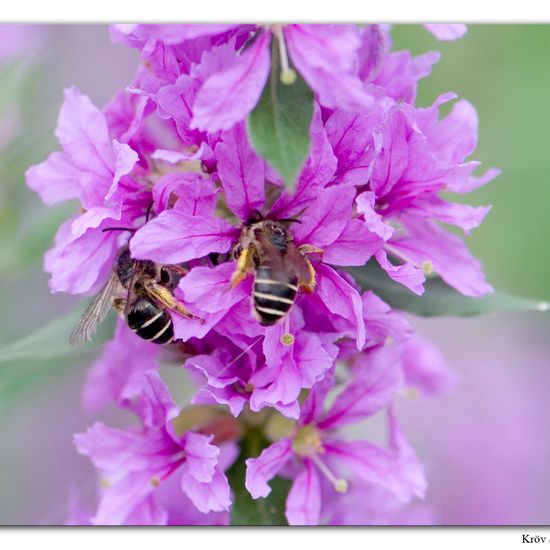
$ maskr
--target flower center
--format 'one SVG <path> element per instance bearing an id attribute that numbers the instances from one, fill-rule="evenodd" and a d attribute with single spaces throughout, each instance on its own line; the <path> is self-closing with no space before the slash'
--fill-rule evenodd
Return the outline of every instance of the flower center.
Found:
<path id="1" fill-rule="evenodd" d="M 345 493 L 348 489 L 348 483 L 346 479 L 336 477 L 336 476 L 322 460 L 319 455 L 325 453 L 320 433 L 314 426 L 308 425 L 300 429 L 293 442 L 292 446 L 295 453 L 300 456 L 309 458 L 317 467 L 321 472 L 331 483 L 336 491 L 340 493 Z"/>

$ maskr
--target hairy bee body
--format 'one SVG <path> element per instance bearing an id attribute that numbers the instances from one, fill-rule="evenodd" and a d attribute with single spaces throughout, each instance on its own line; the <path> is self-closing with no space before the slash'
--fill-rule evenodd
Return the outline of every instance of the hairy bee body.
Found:
<path id="1" fill-rule="evenodd" d="M 189 318 L 195 317 L 174 298 L 172 291 L 177 283 L 178 278 L 184 275 L 186 270 L 178 266 L 165 266 L 149 260 L 136 260 L 131 257 L 128 246 L 124 246 L 119 252 L 115 260 L 111 276 L 108 282 L 86 310 L 74 329 L 69 341 L 73 345 L 79 345 L 93 336 L 97 327 L 103 320 L 112 306 L 125 321 L 132 331 L 145 340 L 158 344 L 168 344 L 174 340 L 173 323 L 169 311 L 171 309 Z"/>
<path id="2" fill-rule="evenodd" d="M 253 287 L 253 300 L 254 310 L 259 320 L 262 325 L 272 325 L 276 323 L 288 312 L 295 301 L 298 291 L 298 276 L 294 274 L 281 273 L 273 269 L 271 265 L 261 265 L 256 269 Z"/>
<path id="3" fill-rule="evenodd" d="M 170 343 L 174 337 L 174 331 L 171 317 L 167 310 L 159 307 L 153 302 L 144 298 L 137 298 L 130 306 L 125 317 L 129 328 L 139 336 L 145 340 L 158 344 L 163 344 Z"/>
<path id="4" fill-rule="evenodd" d="M 251 271 L 254 275 L 252 298 L 253 312 L 261 324 L 267 326 L 276 324 L 289 312 L 297 297 L 299 290 L 311 291 L 315 283 L 313 268 L 300 248 L 294 243 L 292 234 L 282 221 L 266 219 L 259 215 L 242 226 L 240 240 L 233 252 L 238 262 L 232 281 L 233 287 Z"/>

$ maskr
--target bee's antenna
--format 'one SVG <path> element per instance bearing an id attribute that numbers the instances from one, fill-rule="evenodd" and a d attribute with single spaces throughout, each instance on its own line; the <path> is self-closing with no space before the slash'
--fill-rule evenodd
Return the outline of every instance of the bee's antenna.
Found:
<path id="1" fill-rule="evenodd" d="M 102 232 L 111 231 L 128 231 L 132 233 L 135 233 L 136 229 L 132 228 L 122 227 L 109 227 L 102 229 Z"/>
<path id="2" fill-rule="evenodd" d="M 294 218 L 286 218 L 282 219 L 277 220 L 280 222 L 293 223 L 297 223 L 301 224 L 302 223 L 301 220 Z"/>

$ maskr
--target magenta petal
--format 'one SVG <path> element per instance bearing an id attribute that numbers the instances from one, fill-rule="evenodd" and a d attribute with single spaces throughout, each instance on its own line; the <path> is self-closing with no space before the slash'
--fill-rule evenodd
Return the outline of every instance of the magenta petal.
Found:
<path id="1" fill-rule="evenodd" d="M 56 131 L 56 135 L 65 151 L 78 169 L 91 172 L 100 177 L 112 178 L 114 162 L 114 158 L 105 117 L 101 111 L 95 107 L 87 96 L 83 95 L 74 88 L 65 89 L 65 100 L 60 112 Z"/>
<path id="2" fill-rule="evenodd" d="M 139 159 L 138 154 L 128 145 L 124 143 L 120 143 L 116 140 L 113 140 L 112 146 L 115 157 L 114 174 L 112 182 L 108 192 L 104 200 L 109 200 L 116 191 L 120 180 L 124 176 L 130 174 Z"/>
<path id="3" fill-rule="evenodd" d="M 227 252 L 235 240 L 236 234 L 236 229 L 223 220 L 212 216 L 194 216 L 174 210 L 163 211 L 157 218 L 150 221 L 143 227 L 135 233 L 130 243 L 130 247 L 133 257 L 140 259 L 148 259 L 169 264 L 181 263 L 194 259 L 203 257 L 212 252 Z"/>
<path id="4" fill-rule="evenodd" d="M 213 436 L 208 436 L 192 432 L 188 432 L 184 435 L 183 444 L 186 457 L 184 467 L 189 475 L 199 482 L 203 483 L 212 481 L 220 452 L 219 448 L 211 444 Z"/>
<path id="5" fill-rule="evenodd" d="M 386 253 L 384 250 L 380 250 L 374 255 L 380 265 L 392 279 L 407 287 L 416 294 L 421 295 L 424 293 L 424 289 L 423 285 L 425 278 L 423 272 L 410 263 L 396 266 L 389 261 Z"/>
<path id="6" fill-rule="evenodd" d="M 418 390 L 421 394 L 430 395 L 448 392 L 455 387 L 458 377 L 456 373 L 451 371 L 447 362 L 440 351 L 430 342 L 418 336 L 416 336 L 404 342 L 403 365 L 406 381 L 406 385 L 413 387 Z"/>
<path id="7" fill-rule="evenodd" d="M 323 248 L 334 242 L 343 231 L 351 215 L 351 211 L 355 194 L 355 188 L 350 185 L 337 185 L 324 189 L 318 193 L 317 201 L 311 204 L 301 218 L 301 223 L 293 231 L 295 240 L 299 244 L 310 244 L 317 247 Z"/>
<path id="8" fill-rule="evenodd" d="M 253 151 L 248 142 L 245 125 L 242 123 L 229 130 L 222 133 L 220 142 L 215 148 L 218 164 L 218 172 L 229 208 L 241 219 L 247 220 L 253 210 L 262 210 L 265 198 L 265 180 L 263 160 Z"/>
<path id="9" fill-rule="evenodd" d="M 179 287 L 187 303 L 195 304 L 203 311 L 210 313 L 215 313 L 221 311 L 226 311 L 242 299 L 247 295 L 247 287 L 244 281 L 234 289 L 230 288 L 230 279 L 235 267 L 233 262 L 227 262 L 215 267 L 211 268 L 201 266 L 192 269 L 180 282 Z"/>
<path id="10" fill-rule="evenodd" d="M 212 479 L 208 482 L 203 483 L 196 480 L 186 469 L 182 469 L 181 480 L 181 489 L 189 498 L 200 512 L 206 513 L 212 511 L 223 511 L 229 509 L 231 503 L 229 483 L 224 473 L 217 466 Z"/>
<path id="11" fill-rule="evenodd" d="M 318 525 L 320 516 L 321 504 L 321 494 L 320 481 L 317 472 L 312 464 L 310 460 L 304 460 L 304 470 L 294 481 L 287 497 L 285 514 L 288 521 L 289 525 Z"/>
<path id="12" fill-rule="evenodd" d="M 391 337 L 398 341 L 408 339 L 413 333 L 413 329 L 402 314 L 394 310 L 371 291 L 368 291 L 362 295 L 364 318 L 367 331 L 369 335 L 368 343 L 384 342 L 387 337 Z"/>
<path id="13" fill-rule="evenodd" d="M 101 231 L 102 227 L 87 230 L 81 237 L 73 240 L 70 230 L 72 219 L 61 226 L 56 237 L 56 245 L 46 253 L 44 265 L 47 272 L 51 273 L 50 287 L 53 292 L 67 292 L 73 294 L 79 294 L 87 292 L 99 283 L 106 282 L 111 271 L 114 260 L 119 248 L 115 235 Z M 104 223 L 109 224 L 108 220 Z"/>
<path id="14" fill-rule="evenodd" d="M 290 439 L 285 438 L 280 440 L 266 448 L 262 452 L 257 458 L 251 458 L 246 460 L 247 468 L 245 486 L 254 499 L 267 496 L 271 493 L 271 488 L 268 483 L 283 467 L 292 456 L 292 443 Z"/>
<path id="15" fill-rule="evenodd" d="M 144 518 L 144 506 L 149 506 L 149 519 L 156 518 L 157 524 L 164 524 L 167 516 L 154 503 L 148 502 L 153 491 L 150 474 L 146 472 L 136 472 L 124 477 L 105 490 L 100 502 L 97 513 L 92 519 L 93 525 L 139 525 Z"/>
<path id="16" fill-rule="evenodd" d="M 192 127 L 212 132 L 231 128 L 236 123 L 244 119 L 249 112 L 254 108 L 258 101 L 268 77 L 270 62 L 269 48 L 270 40 L 270 35 L 265 31 L 254 45 L 243 54 L 235 59 L 232 65 L 225 70 L 209 77 L 197 94 L 193 107 Z"/>
<path id="17" fill-rule="evenodd" d="M 366 223 L 359 219 L 350 219 L 342 232 L 335 242 L 324 248 L 323 261 L 332 265 L 353 266 L 362 266 L 384 245 L 384 241 L 377 235 L 370 232 Z"/>
<path id="18" fill-rule="evenodd" d="M 493 291 L 492 287 L 486 282 L 481 263 L 472 256 L 462 239 L 446 231 L 434 223 L 426 222 L 415 222 L 411 220 L 406 222 L 411 236 L 396 241 L 393 245 L 420 266 L 425 262 L 430 262 L 435 272 L 441 276 L 448 284 L 466 296 L 479 297 Z"/>
<path id="19" fill-rule="evenodd" d="M 330 108 L 340 107 L 347 110 L 359 109 L 370 105 L 373 101 L 372 97 L 366 92 L 361 81 L 355 73 L 354 63 L 356 58 L 355 52 L 361 43 L 356 25 L 285 25 L 284 36 L 287 43 L 292 62 L 313 90 L 317 93 L 321 104 Z"/>
<path id="20" fill-rule="evenodd" d="M 306 425 L 318 420 L 321 416 L 323 411 L 325 401 L 329 393 L 332 389 L 334 385 L 334 369 L 327 372 L 321 381 L 314 385 L 312 389 L 308 394 L 301 408 L 300 422 L 302 425 Z"/>
<path id="21" fill-rule="evenodd" d="M 227 365 L 216 356 L 212 355 L 198 355 L 190 358 L 184 364 L 185 367 L 195 369 L 202 373 L 206 378 L 209 385 L 218 388 L 223 388 L 239 380 L 237 376 L 233 374 L 231 370 L 227 368 Z"/>
<path id="22" fill-rule="evenodd" d="M 329 310 L 334 314 L 348 320 L 353 328 L 353 333 L 356 337 L 357 348 L 361 349 L 365 342 L 365 327 L 364 323 L 361 298 L 356 290 L 331 268 L 323 264 L 315 265 L 318 278 L 318 283 L 315 291 L 319 296 Z"/>
<path id="23" fill-rule="evenodd" d="M 80 193 L 81 187 L 79 179 L 79 171 L 74 167 L 66 153 L 55 152 L 50 154 L 46 161 L 31 167 L 25 173 L 27 185 L 34 191 L 38 193 L 43 202 L 49 205 L 57 204 L 66 200 L 78 198 Z"/>
<path id="24" fill-rule="evenodd" d="M 195 173 L 169 173 L 158 180 L 153 189 L 153 198 L 155 202 L 155 211 L 159 213 L 172 207 L 182 213 L 194 216 L 210 216 L 214 211 L 219 190 L 220 189 L 216 189 L 211 179 L 205 179 L 201 174 Z M 175 200 L 175 204 L 170 204 Z"/>
<path id="25" fill-rule="evenodd" d="M 403 386 L 403 378 L 401 366 L 401 350 L 394 346 L 385 346 L 372 351 L 360 358 L 359 366 L 354 371 L 352 380 L 337 397 L 323 420 L 318 424 L 321 429 L 332 429 L 341 427 L 345 425 L 358 422 L 375 413 L 390 403 L 398 389 Z"/>
<path id="26" fill-rule="evenodd" d="M 419 463 L 414 464 L 403 458 L 396 452 L 389 451 L 367 441 L 359 441 L 347 442 L 339 441 L 335 443 L 331 442 L 324 444 L 328 456 L 345 465 L 363 480 L 384 487 L 392 492 L 399 500 L 407 502 L 414 496 L 423 496 L 426 486 L 423 476 L 419 475 L 418 469 Z"/>
<path id="27" fill-rule="evenodd" d="M 96 412 L 110 401 L 119 402 L 126 384 L 135 373 L 140 373 L 157 368 L 156 358 L 159 346 L 136 336 L 127 326 L 123 320 L 119 320 L 116 329 L 114 339 L 105 345 L 102 355 L 93 365 L 87 377 L 84 389 L 83 398 L 86 409 L 91 412 Z"/>
<path id="28" fill-rule="evenodd" d="M 178 415 L 179 409 L 173 402 L 168 386 L 165 384 L 156 370 L 150 370 L 143 373 L 138 373 L 132 377 L 122 392 L 121 397 L 125 405 L 138 415 L 144 427 L 160 430 Z"/>
<path id="29" fill-rule="evenodd" d="M 89 457 L 97 468 L 114 472 L 121 470 L 126 472 L 143 470 L 147 465 L 147 460 L 143 457 L 144 448 L 142 435 L 138 433 L 111 428 L 100 422 L 96 423 L 84 433 L 75 434 L 73 439 L 79 453 Z"/>
<path id="30" fill-rule="evenodd" d="M 467 33 L 468 29 L 466 25 L 462 24 L 424 24 L 423 26 L 434 36 L 439 40 L 444 41 L 453 41 L 460 38 Z"/>

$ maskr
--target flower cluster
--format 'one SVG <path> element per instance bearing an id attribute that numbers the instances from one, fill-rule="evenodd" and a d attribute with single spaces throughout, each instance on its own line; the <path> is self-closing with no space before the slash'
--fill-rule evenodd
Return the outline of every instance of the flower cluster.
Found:
<path id="1" fill-rule="evenodd" d="M 404 522 L 403 503 L 424 495 L 426 484 L 422 466 L 397 420 L 396 401 L 407 387 L 426 395 L 447 389 L 454 380 L 435 348 L 415 334 L 404 315 L 392 309 L 371 291 L 363 291 L 343 268 L 376 261 L 391 279 L 422 295 L 426 276 L 435 273 L 464 295 L 478 297 L 492 290 L 462 239 L 441 224 L 452 224 L 467 233 L 480 224 L 489 209 L 450 202 L 441 192 L 468 193 L 496 176 L 496 169 L 474 176 L 478 162 L 467 160 L 477 145 L 477 115 L 468 101 L 458 100 L 443 119 L 439 108 L 457 97 L 447 92 L 425 109 L 414 105 L 418 81 L 429 74 L 440 55 L 433 51 L 415 58 L 406 51 L 391 52 L 390 27 L 379 25 L 120 25 L 110 28 L 113 40 L 141 50 L 142 63 L 133 82 L 101 110 L 75 88 L 67 90 L 55 132 L 63 149 L 27 171 L 27 183 L 48 204 L 77 198 L 82 209 L 61 226 L 45 261 L 52 291 L 76 294 L 95 292 L 117 276 L 121 317 L 114 336 L 90 371 L 84 392 L 85 406 L 95 412 L 112 403 L 138 417 L 140 425 L 118 430 L 99 422 L 74 439 L 79 452 L 91 458 L 102 478 L 98 511 L 85 520 L 97 524 L 227 524 L 236 494 L 245 491 L 254 499 L 268 497 L 274 476 L 293 481 L 286 497 L 285 518 L 290 524 Z M 270 78 L 271 50 L 278 52 L 282 72 L 275 77 L 292 87 L 299 75 L 315 94 L 309 130 L 311 146 L 292 189 L 285 186 L 282 176 L 252 146 L 245 122 Z M 176 407 L 158 369 L 167 364 L 190 377 L 195 387 L 190 404 Z M 387 419 L 387 444 L 350 436 L 360 432 L 358 424 L 377 414 Z M 456 39 L 466 31 L 461 25 L 426 26 L 440 39 Z M 128 314 L 138 299 L 155 311 L 132 320 Z M 126 281 L 119 263 L 129 246 L 133 271 Z M 245 487 L 235 487 L 233 472 L 245 460 Z M 153 341 L 173 329 L 172 343 L 164 347 Z M 156 326 L 167 310 L 169 322 Z"/>

